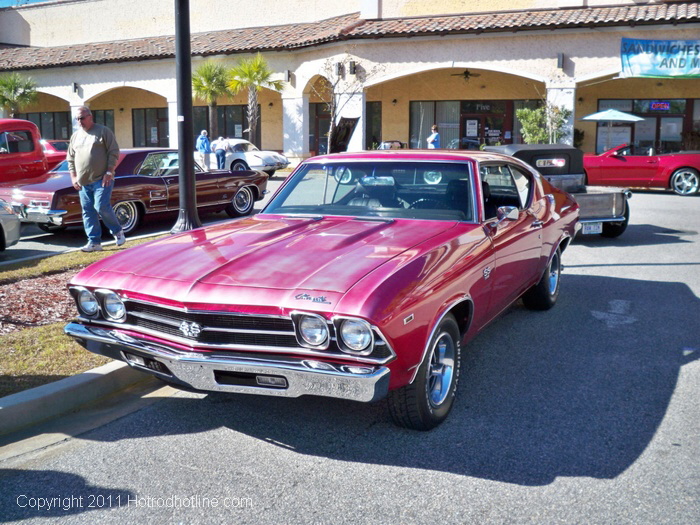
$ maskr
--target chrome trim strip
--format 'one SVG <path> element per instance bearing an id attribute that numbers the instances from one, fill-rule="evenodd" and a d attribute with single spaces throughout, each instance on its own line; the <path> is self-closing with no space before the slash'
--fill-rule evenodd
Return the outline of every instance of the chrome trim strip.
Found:
<path id="1" fill-rule="evenodd" d="M 124 335 L 117 337 L 118 332 L 69 322 L 64 329 L 66 334 L 76 339 L 78 343 L 93 353 L 121 359 L 134 368 L 161 377 L 173 377 L 199 390 L 241 393 L 287 397 L 298 397 L 304 395 L 313 395 L 365 402 L 371 402 L 384 398 L 388 391 L 390 371 L 385 367 L 354 367 L 326 362 L 318 362 L 319 368 L 312 366 L 316 363 L 303 359 L 273 357 L 269 358 L 230 356 L 219 354 L 205 354 L 181 351 Z M 282 388 L 221 383 L 216 380 L 216 372 L 260 376 L 282 376 L 286 381 L 286 387 Z M 153 370 L 127 358 L 126 353 L 132 353 L 137 356 L 155 361 L 166 367 L 172 374 Z"/>

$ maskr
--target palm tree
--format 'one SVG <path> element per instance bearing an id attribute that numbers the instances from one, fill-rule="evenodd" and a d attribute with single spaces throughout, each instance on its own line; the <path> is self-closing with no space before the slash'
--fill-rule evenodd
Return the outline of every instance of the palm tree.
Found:
<path id="1" fill-rule="evenodd" d="M 256 136 L 256 132 L 258 120 L 258 92 L 265 88 L 271 89 L 280 92 L 284 86 L 284 81 L 271 79 L 273 73 L 270 69 L 264 57 L 259 53 L 250 59 L 242 59 L 230 72 L 230 78 L 228 86 L 232 93 L 236 94 L 247 88 L 248 92 L 248 98 L 247 113 L 249 128 L 249 141 L 254 142 Z"/>
<path id="2" fill-rule="evenodd" d="M 194 73 L 192 77 L 192 87 L 194 95 L 207 103 L 209 113 L 210 135 L 213 141 L 218 136 L 217 101 L 219 97 L 231 94 L 227 86 L 228 76 L 228 71 L 224 66 L 211 61 L 207 61 L 200 66 Z"/>
<path id="3" fill-rule="evenodd" d="M 20 113 L 23 108 L 36 101 L 38 97 L 36 90 L 36 82 L 19 74 L 14 72 L 0 76 L 0 106 L 8 112 L 10 118 L 14 118 L 17 113 Z"/>

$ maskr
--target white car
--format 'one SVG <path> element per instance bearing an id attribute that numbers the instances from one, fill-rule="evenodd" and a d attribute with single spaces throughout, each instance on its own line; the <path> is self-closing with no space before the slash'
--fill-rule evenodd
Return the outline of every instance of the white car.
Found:
<path id="1" fill-rule="evenodd" d="M 232 150 L 226 154 L 225 168 L 233 171 L 246 170 L 250 169 L 263 171 L 272 176 L 276 170 L 286 168 L 290 162 L 284 155 L 273 151 L 261 151 L 253 144 L 247 140 L 234 138 L 226 138 Z M 215 156 L 212 152 L 212 157 L 211 162 L 216 163 Z"/>
<path id="2" fill-rule="evenodd" d="M 18 242 L 20 238 L 20 221 L 10 205 L 4 200 L 0 198 L 0 252 Z"/>

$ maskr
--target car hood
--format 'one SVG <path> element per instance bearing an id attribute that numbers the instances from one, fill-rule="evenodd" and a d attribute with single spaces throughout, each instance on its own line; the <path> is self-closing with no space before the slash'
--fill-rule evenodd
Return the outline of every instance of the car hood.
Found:
<path id="1" fill-rule="evenodd" d="M 268 215 L 259 215 L 247 219 L 226 222 L 180 234 L 135 247 L 91 265 L 74 278 L 73 284 L 119 289 L 185 303 L 202 302 L 242 303 L 246 300 L 259 300 L 263 288 L 271 300 L 275 291 L 289 295 L 289 291 L 318 292 L 331 294 L 338 298 L 369 273 L 418 244 L 455 226 L 455 222 L 401 220 L 384 222 L 343 217 L 321 218 L 297 218 Z M 232 293 L 232 288 L 249 291 Z M 310 293 L 309 300 L 317 296 Z"/>

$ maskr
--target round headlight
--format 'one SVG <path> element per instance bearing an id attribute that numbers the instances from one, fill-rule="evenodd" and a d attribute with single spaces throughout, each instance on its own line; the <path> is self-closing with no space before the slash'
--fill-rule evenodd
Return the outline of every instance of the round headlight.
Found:
<path id="1" fill-rule="evenodd" d="M 299 330 L 300 334 L 304 341 L 310 345 L 315 346 L 319 346 L 326 342 L 328 338 L 328 330 L 327 323 L 321 318 L 313 316 L 304 316 L 300 319 Z"/>
<path id="2" fill-rule="evenodd" d="M 126 310 L 122 301 L 116 293 L 112 292 L 109 292 L 103 296 L 103 305 L 105 313 L 108 317 L 114 320 L 120 320 L 124 318 L 126 314 Z"/>
<path id="3" fill-rule="evenodd" d="M 81 289 L 78 295 L 78 302 L 79 308 L 84 315 L 91 316 L 95 316 L 98 312 L 99 308 L 98 303 L 94 295 L 90 291 L 86 289 Z"/>
<path id="4" fill-rule="evenodd" d="M 370 326 L 365 321 L 348 319 L 343 321 L 340 328 L 340 334 L 343 342 L 348 349 L 354 351 L 359 352 L 366 349 L 370 344 L 372 340 L 372 334 Z"/>

